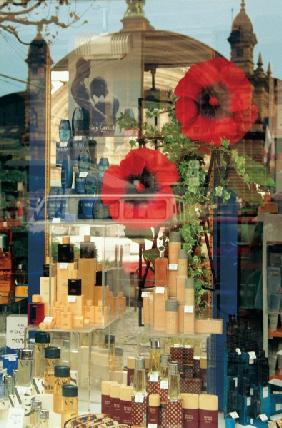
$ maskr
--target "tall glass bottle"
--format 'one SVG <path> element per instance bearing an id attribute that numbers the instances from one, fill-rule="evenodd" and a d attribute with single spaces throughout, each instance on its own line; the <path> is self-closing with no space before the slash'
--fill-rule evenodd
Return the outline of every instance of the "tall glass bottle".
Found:
<path id="1" fill-rule="evenodd" d="M 178 364 L 173 362 L 169 364 L 168 373 L 168 397 L 169 401 L 178 401 L 180 398 L 180 376 L 178 366 Z"/>
<path id="2" fill-rule="evenodd" d="M 50 334 L 47 332 L 41 331 L 37 331 L 35 334 L 34 358 L 34 376 L 36 377 L 43 378 L 44 376 L 45 355 L 44 354 L 45 349 L 50 342 Z"/>
<path id="3" fill-rule="evenodd" d="M 133 380 L 134 393 L 142 394 L 146 395 L 146 385 L 145 364 L 145 358 L 140 356 L 136 358 L 135 362 L 134 381 Z"/>
<path id="4" fill-rule="evenodd" d="M 160 371 L 160 359 L 161 355 L 160 344 L 160 340 L 156 338 L 152 338 L 151 340 L 150 338 L 150 375 L 154 375 L 158 376 Z"/>
<path id="5" fill-rule="evenodd" d="M 42 404 L 41 401 L 37 400 L 33 400 L 31 403 L 30 422 L 30 426 L 33 428 L 39 428 L 40 426 L 40 413 L 42 408 Z"/>
<path id="6" fill-rule="evenodd" d="M 161 354 L 160 367 L 160 395 L 161 403 L 163 404 L 167 402 L 168 398 L 168 371 L 169 359 L 169 355 L 167 354 L 163 354 L 162 356 Z"/>
<path id="7" fill-rule="evenodd" d="M 69 384 L 65 384 L 62 389 L 63 403 L 63 412 L 61 416 L 61 427 L 63 428 L 65 424 L 65 422 L 72 418 L 77 416 L 78 414 L 78 387 L 74 385 Z"/>
<path id="8" fill-rule="evenodd" d="M 32 382 L 33 374 L 33 350 L 29 349 L 22 349 L 19 351 L 18 368 L 18 369 L 16 373 L 16 385 L 19 386 L 30 386 Z"/>
<path id="9" fill-rule="evenodd" d="M 135 366 L 133 387 L 133 391 L 132 414 L 132 425 L 136 425 L 142 427 L 146 427 L 146 408 L 147 410 L 146 399 L 147 395 L 146 390 L 146 385 L 145 362 L 145 358 L 138 356 L 135 361 Z"/>
<path id="10" fill-rule="evenodd" d="M 54 371 L 55 365 L 58 365 L 60 361 L 60 348 L 51 346 L 49 346 L 45 348 L 45 362 L 44 381 L 45 389 L 46 393 L 53 393 L 54 389 L 54 384 L 55 376 Z"/>
<path id="11" fill-rule="evenodd" d="M 69 366 L 61 365 L 56 365 L 54 369 L 55 380 L 54 381 L 53 407 L 53 412 L 61 414 L 63 411 L 62 388 L 64 384 L 69 384 L 70 382 L 70 368 Z"/>

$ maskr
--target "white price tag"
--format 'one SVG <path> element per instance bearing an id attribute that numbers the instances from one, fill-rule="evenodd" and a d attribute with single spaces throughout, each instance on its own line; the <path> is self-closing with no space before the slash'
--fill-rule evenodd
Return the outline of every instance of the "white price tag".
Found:
<path id="1" fill-rule="evenodd" d="M 158 374 L 159 373 L 151 373 L 149 376 L 149 380 L 152 382 L 158 382 L 159 379 Z"/>
<path id="2" fill-rule="evenodd" d="M 235 350 L 238 355 L 241 355 L 241 351 L 240 348 L 236 348 L 236 350 Z"/>
<path id="3" fill-rule="evenodd" d="M 52 221 L 54 223 L 58 223 L 56 224 L 60 223 L 61 219 L 59 218 L 54 217 Z"/>
<path id="4" fill-rule="evenodd" d="M 141 296 L 142 298 L 146 298 L 150 296 L 150 293 L 148 292 L 142 292 Z"/>
<path id="5" fill-rule="evenodd" d="M 144 397 L 143 393 L 136 393 L 135 398 L 134 396 L 134 401 L 137 403 L 144 403 L 144 401 L 145 397 Z"/>
<path id="6" fill-rule="evenodd" d="M 252 419 L 250 419 L 250 425 L 253 425 L 254 424 L 254 420 Z"/>
<path id="7" fill-rule="evenodd" d="M 268 421 L 268 417 L 264 414 L 260 414 L 258 417 L 261 421 L 265 422 Z"/>
<path id="8" fill-rule="evenodd" d="M 178 264 L 174 263 L 176 264 L 168 264 L 168 270 L 175 271 L 179 270 L 178 269 Z"/>
<path id="9" fill-rule="evenodd" d="M 77 135 L 73 137 L 73 141 L 82 141 L 83 137 L 84 136 Z"/>
<path id="10" fill-rule="evenodd" d="M 68 146 L 68 142 L 60 142 L 60 147 L 62 148 L 66 148 Z"/>
<path id="11" fill-rule="evenodd" d="M 7 317 L 6 324 L 6 346 L 10 347 L 12 349 L 20 349 L 24 348 L 25 330 L 28 325 L 28 320 L 27 315 L 10 315 Z"/>
<path id="12" fill-rule="evenodd" d="M 59 268 L 62 269 L 68 269 L 68 263 L 59 263 Z"/>
<path id="13" fill-rule="evenodd" d="M 7 423 L 6 428 L 23 428 L 24 422 L 24 409 L 23 409 L 20 407 L 16 407 L 14 408 L 10 408 L 9 410 Z"/>
<path id="14" fill-rule="evenodd" d="M 47 325 L 52 323 L 54 318 L 50 316 L 46 316 L 43 321 L 43 323 L 47 324 Z"/>
<path id="15" fill-rule="evenodd" d="M 238 385 L 238 377 L 234 377 L 236 378 L 233 378 L 235 383 L 235 386 L 237 389 Z"/>
<path id="16" fill-rule="evenodd" d="M 146 426 L 149 428 L 158 428 L 158 424 L 150 424 L 150 423 Z"/>
<path id="17" fill-rule="evenodd" d="M 161 380 L 160 383 L 160 389 L 164 390 L 168 390 L 168 380 Z"/>
<path id="18" fill-rule="evenodd" d="M 79 174 L 79 178 L 86 178 L 88 175 L 88 171 L 81 171 Z"/>
<path id="19" fill-rule="evenodd" d="M 155 293 L 158 294 L 164 294 L 165 292 L 165 287 L 155 287 Z"/>
<path id="20" fill-rule="evenodd" d="M 185 304 L 184 309 L 184 313 L 193 313 L 194 311 L 194 307 L 192 306 L 186 306 Z"/>
<path id="21" fill-rule="evenodd" d="M 230 415 L 233 420 L 234 418 L 234 420 L 239 418 L 239 416 L 237 412 L 235 411 L 231 412 L 230 413 L 229 415 Z"/>
<path id="22" fill-rule="evenodd" d="M 251 404 L 251 398 L 249 397 L 247 397 L 247 406 L 250 406 Z"/>
<path id="23" fill-rule="evenodd" d="M 72 295 L 69 295 L 68 298 L 68 302 L 71 303 L 75 303 L 76 301 L 76 296 Z"/>
<path id="24" fill-rule="evenodd" d="M 268 398 L 269 394 L 269 390 L 268 386 L 264 386 L 266 387 L 263 387 L 263 398 Z"/>
<path id="25" fill-rule="evenodd" d="M 250 396 L 253 396 L 253 388 L 250 388 Z"/>
<path id="26" fill-rule="evenodd" d="M 254 351 L 250 351 L 252 352 L 248 352 L 249 356 L 249 364 L 253 364 L 255 359 L 256 359 L 256 355 Z"/>

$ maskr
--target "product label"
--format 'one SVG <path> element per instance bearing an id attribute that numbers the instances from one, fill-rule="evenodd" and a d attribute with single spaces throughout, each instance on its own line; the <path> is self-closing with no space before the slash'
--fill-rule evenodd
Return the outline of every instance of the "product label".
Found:
<path id="1" fill-rule="evenodd" d="M 24 409 L 23 409 L 20 407 L 16 407 L 14 408 L 10 408 L 9 410 L 7 423 L 6 428 L 23 428 L 24 424 Z"/>
<path id="2" fill-rule="evenodd" d="M 158 424 L 154 424 L 148 423 L 147 427 L 150 428 L 158 428 Z"/>
<path id="3" fill-rule="evenodd" d="M 269 393 L 269 389 L 268 386 L 264 386 L 266 387 L 263 387 L 263 398 L 268 398 Z"/>
<path id="4" fill-rule="evenodd" d="M 109 396 L 107 395 L 102 395 L 101 400 L 101 407 L 102 413 L 107 415 L 110 416 L 111 404 L 111 400 Z"/>
<path id="5" fill-rule="evenodd" d="M 131 426 L 132 424 L 132 403 L 129 401 L 121 401 L 120 410 L 120 422 Z"/>
<path id="6" fill-rule="evenodd" d="M 198 419 L 199 421 L 199 413 L 198 409 L 183 409 L 183 428 L 193 428 L 198 426 L 199 424 Z"/>
<path id="7" fill-rule="evenodd" d="M 264 414 L 260 414 L 258 417 L 261 421 L 265 422 L 268 421 L 268 417 Z"/>
<path id="8" fill-rule="evenodd" d="M 53 223 L 60 223 L 61 219 L 59 218 L 54 217 L 52 220 Z"/>
<path id="9" fill-rule="evenodd" d="M 120 400 L 116 398 L 111 398 L 112 414 L 112 418 L 118 422 L 120 421 Z"/>
<path id="10" fill-rule="evenodd" d="M 178 269 L 178 264 L 168 264 L 168 270 L 175 271 L 179 270 Z"/>
<path id="11" fill-rule="evenodd" d="M 238 377 L 234 377 L 236 378 L 233 378 L 235 385 L 236 389 L 238 386 Z"/>
<path id="12" fill-rule="evenodd" d="M 150 373 L 149 380 L 152 382 L 158 382 L 159 379 L 158 374 L 159 373 L 152 373 L 151 375 Z"/>
<path id="13" fill-rule="evenodd" d="M 72 295 L 68 295 L 68 302 L 71 303 L 75 303 L 76 301 L 76 296 Z"/>
<path id="14" fill-rule="evenodd" d="M 164 390 L 168 390 L 168 380 L 161 380 L 160 383 L 160 389 Z"/>
<path id="15" fill-rule="evenodd" d="M 146 298 L 150 296 L 150 293 L 148 292 L 142 292 L 141 296 L 142 298 Z"/>
<path id="16" fill-rule="evenodd" d="M 82 178 L 86 178 L 88 176 L 88 172 L 86 171 L 82 171 L 79 173 L 79 177 Z"/>
<path id="17" fill-rule="evenodd" d="M 70 264 L 67 263 L 59 263 L 59 267 L 60 269 L 64 269 L 64 270 L 68 269 L 68 265 Z"/>
<path id="18" fill-rule="evenodd" d="M 216 411 L 200 410 L 200 426 L 202 427 L 208 426 L 213 427 L 217 427 L 218 425 L 218 412 Z"/>
<path id="19" fill-rule="evenodd" d="M 194 307 L 192 306 L 186 306 L 185 304 L 184 309 L 184 313 L 193 313 L 194 311 Z"/>
<path id="20" fill-rule="evenodd" d="M 60 142 L 59 145 L 61 148 L 66 148 L 68 146 L 68 142 Z"/>
<path id="21" fill-rule="evenodd" d="M 151 424 L 158 426 L 159 422 L 159 407 L 149 406 L 148 411 L 148 423 Z"/>
<path id="22" fill-rule="evenodd" d="M 144 397 L 143 393 L 136 393 L 134 399 L 135 403 L 144 403 L 144 401 L 145 397 Z"/>
<path id="23" fill-rule="evenodd" d="M 232 416 L 230 417 L 235 420 L 239 418 L 239 416 L 237 412 L 235 410 L 234 412 L 232 412 L 228 415 Z"/>
<path id="24" fill-rule="evenodd" d="M 155 293 L 160 294 L 164 294 L 165 292 L 165 287 L 155 287 Z"/>
<path id="25" fill-rule="evenodd" d="M 253 396 L 253 388 L 250 388 L 250 396 Z"/>
<path id="26" fill-rule="evenodd" d="M 249 397 L 247 397 L 247 400 L 246 405 L 249 406 L 251 405 L 251 398 Z"/>

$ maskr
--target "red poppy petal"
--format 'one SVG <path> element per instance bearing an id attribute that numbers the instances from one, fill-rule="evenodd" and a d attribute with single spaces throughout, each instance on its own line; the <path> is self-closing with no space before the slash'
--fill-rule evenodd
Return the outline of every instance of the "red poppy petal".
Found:
<path id="1" fill-rule="evenodd" d="M 195 120 L 199 114 L 198 106 L 197 106 L 195 102 L 188 98 L 179 98 L 176 102 L 175 107 L 175 111 L 177 119 L 182 123 L 183 123 L 187 126 Z"/>

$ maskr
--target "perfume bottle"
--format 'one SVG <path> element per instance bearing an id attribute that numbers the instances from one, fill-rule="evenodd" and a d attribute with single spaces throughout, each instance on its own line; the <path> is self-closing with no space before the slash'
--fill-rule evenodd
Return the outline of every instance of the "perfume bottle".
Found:
<path id="1" fill-rule="evenodd" d="M 146 385 L 145 362 L 145 358 L 140 356 L 136 358 L 135 365 L 134 379 L 133 388 L 132 411 L 132 425 L 137 425 L 142 427 L 146 427 L 146 414 L 147 402 Z"/>
<path id="2" fill-rule="evenodd" d="M 66 189 L 71 189 L 73 182 L 73 167 L 71 159 L 69 153 L 66 153 L 62 161 L 61 170 L 61 184 L 64 194 Z"/>
<path id="3" fill-rule="evenodd" d="M 162 404 L 166 403 L 168 399 L 168 368 L 170 355 L 164 354 L 162 356 L 161 354 L 160 365 L 160 399 Z"/>
<path id="4" fill-rule="evenodd" d="M 40 414 L 42 407 L 42 405 L 41 401 L 37 400 L 32 400 L 31 404 L 30 419 L 30 424 L 32 428 L 39 428 L 40 424 Z"/>
<path id="5" fill-rule="evenodd" d="M 32 382 L 33 374 L 33 350 L 29 349 L 21 349 L 20 351 L 19 349 L 18 369 L 16 373 L 16 385 L 19 386 L 30 386 Z"/>
<path id="6" fill-rule="evenodd" d="M 60 360 L 60 348 L 52 346 L 49 346 L 45 348 L 45 363 L 44 380 L 44 384 L 46 393 L 53 393 L 54 389 L 54 367 L 59 364 Z"/>
<path id="7" fill-rule="evenodd" d="M 177 363 L 173 362 L 169 364 L 168 373 L 169 377 L 168 378 L 168 399 L 171 401 L 178 401 L 180 398 L 180 376 Z"/>
<path id="8" fill-rule="evenodd" d="M 90 154 L 88 148 L 88 142 L 85 142 L 85 143 L 82 149 L 79 154 L 78 159 L 78 169 L 80 173 L 83 172 L 88 173 L 89 169 L 90 169 L 91 163 Z M 86 175 L 85 173 L 85 177 L 86 179 Z"/>
<path id="9" fill-rule="evenodd" d="M 44 409 L 43 408 L 40 412 L 39 418 L 40 420 L 40 425 L 39 423 L 40 428 L 49 428 L 49 411 Z"/>
<path id="10" fill-rule="evenodd" d="M 160 257 L 156 258 L 155 263 L 155 286 L 167 286 L 168 284 L 168 270 L 167 272 L 168 266 L 168 260 L 165 256 L 164 258 L 165 249 L 164 247 L 160 247 L 159 249 L 160 253 Z"/>
<path id="11" fill-rule="evenodd" d="M 63 119 L 60 121 L 59 128 L 59 138 L 61 142 L 67 142 L 70 140 L 71 136 L 71 130 L 70 121 L 68 120 Z"/>
<path id="12" fill-rule="evenodd" d="M 160 371 L 160 359 L 161 355 L 160 344 L 160 340 L 155 338 L 151 338 L 153 339 L 150 339 L 150 375 L 152 374 L 158 376 Z"/>
<path id="13" fill-rule="evenodd" d="M 63 385 L 71 383 L 70 382 L 70 367 L 65 365 L 56 365 L 54 369 L 54 377 L 55 375 L 54 383 L 53 404 L 53 411 L 60 414 L 63 412 L 63 408 L 62 389 Z"/>
<path id="14" fill-rule="evenodd" d="M 66 384 L 62 386 L 63 408 L 63 412 L 61 416 L 61 427 L 63 428 L 66 422 L 67 421 L 72 418 L 78 416 L 78 390 L 77 386 L 70 384 Z"/>
<path id="15" fill-rule="evenodd" d="M 130 426 L 132 425 L 132 405 L 133 387 L 131 386 L 126 386 L 122 385 L 121 387 L 120 398 L 120 421 L 122 424 L 126 424 Z"/>
<path id="16" fill-rule="evenodd" d="M 50 343 L 50 334 L 47 332 L 41 331 L 37 331 L 35 334 L 34 356 L 34 376 L 36 377 L 43 378 L 44 376 L 44 370 L 45 356 L 44 351 L 45 353 L 45 349 Z"/>
<path id="17" fill-rule="evenodd" d="M 113 335 L 106 335 L 105 338 L 105 344 L 107 348 L 108 346 L 108 362 L 109 370 L 114 370 L 116 369 L 115 358 L 115 336 Z"/>
<path id="18" fill-rule="evenodd" d="M 149 395 L 148 416 L 148 427 L 153 426 L 154 428 L 158 428 L 161 426 L 160 423 L 160 398 L 159 394 L 151 394 Z"/>
<path id="19" fill-rule="evenodd" d="M 145 363 L 145 358 L 141 356 L 140 356 L 136 358 L 135 362 L 134 381 L 133 380 L 134 393 L 140 393 L 144 395 L 145 397 L 146 393 L 146 384 Z"/>

